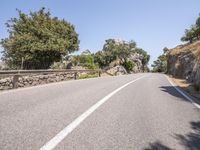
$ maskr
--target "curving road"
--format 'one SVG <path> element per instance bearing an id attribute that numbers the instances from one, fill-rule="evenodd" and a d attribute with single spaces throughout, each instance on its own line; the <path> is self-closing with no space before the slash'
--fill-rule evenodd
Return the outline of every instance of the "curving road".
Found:
<path id="1" fill-rule="evenodd" d="M 194 105 L 184 97 L 170 84 L 165 75 L 159 74 L 148 74 L 143 73 L 139 74 L 111 77 L 62 82 L 28 88 L 13 90 L 0 93 L 0 150 L 27 150 L 31 149 L 35 150 L 39 149 L 73 150 L 104 150 L 102 149 L 132 150 L 200 150 L 200 110 L 198 104 Z"/>

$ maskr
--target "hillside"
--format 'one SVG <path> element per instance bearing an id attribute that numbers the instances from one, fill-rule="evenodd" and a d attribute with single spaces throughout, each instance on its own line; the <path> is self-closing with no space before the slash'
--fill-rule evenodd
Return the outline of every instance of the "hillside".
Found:
<path id="1" fill-rule="evenodd" d="M 169 50 L 168 57 L 167 62 L 168 60 L 167 67 L 168 73 L 176 77 L 187 79 L 189 82 L 196 83 L 200 83 L 200 41 L 196 41 L 191 44 L 180 45 L 174 48 Z"/>

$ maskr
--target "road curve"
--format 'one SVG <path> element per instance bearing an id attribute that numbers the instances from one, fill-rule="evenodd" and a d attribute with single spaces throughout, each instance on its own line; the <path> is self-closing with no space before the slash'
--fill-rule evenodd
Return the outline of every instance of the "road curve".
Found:
<path id="1" fill-rule="evenodd" d="M 87 110 L 93 106 L 103 98 L 124 85 L 131 83 L 119 90 L 111 96 L 100 106 L 94 111 L 70 133 L 56 145 L 55 149 L 62 150 L 95 150 L 109 149 L 140 150 L 200 150 L 200 109 L 194 106 L 191 102 L 186 99 L 170 84 L 165 75 L 161 74 L 151 74 L 143 73 L 139 74 L 111 77 L 107 77 L 56 83 L 34 87 L 8 91 L 0 93 L 0 149 L 3 150 L 23 149 L 27 150 L 31 149 L 36 150 L 42 147 Z"/>

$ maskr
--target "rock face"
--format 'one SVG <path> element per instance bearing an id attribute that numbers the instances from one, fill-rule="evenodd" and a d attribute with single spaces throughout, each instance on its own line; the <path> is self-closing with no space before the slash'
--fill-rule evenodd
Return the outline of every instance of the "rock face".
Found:
<path id="1" fill-rule="evenodd" d="M 134 62 L 135 64 L 135 66 L 133 68 L 133 73 L 144 72 L 144 68 L 142 63 L 143 57 L 143 55 L 136 53 L 135 53 L 131 55 L 129 59 L 130 60 Z"/>
<path id="2" fill-rule="evenodd" d="M 143 64 L 144 61 L 143 61 L 145 57 L 144 56 L 142 52 L 145 52 L 142 50 L 139 52 L 140 51 L 136 51 L 129 56 L 128 56 L 127 60 L 129 60 L 135 63 L 134 67 L 131 69 L 134 70 L 129 73 L 135 73 L 147 71 L 144 69 L 148 67 Z M 118 46 L 123 45 L 127 45 L 127 47 L 130 43 L 126 41 L 118 39 L 108 39 L 110 40 L 106 40 L 106 44 L 104 44 L 103 50 L 105 51 L 109 51 L 111 49 L 110 46 L 111 45 L 116 45 Z M 112 63 L 108 66 L 113 67 L 113 63 L 114 65 L 115 63 L 114 67 L 116 65 L 120 65 L 121 64 L 116 62 L 119 60 L 115 60 L 117 61 L 111 62 Z M 134 48 L 139 50 L 140 49 L 136 48 L 136 44 Z"/>
<path id="3" fill-rule="evenodd" d="M 131 60 L 135 64 L 131 72 L 129 73 L 135 73 L 144 72 L 144 67 L 142 63 L 143 57 L 143 55 L 136 53 L 132 54 L 131 56 L 129 56 L 128 60 Z M 121 66 L 119 61 L 117 60 L 112 62 L 111 62 L 108 67 L 106 67 L 102 70 L 106 70 L 109 74 L 110 73 L 114 75 L 118 75 L 127 74 L 127 73 L 126 69 L 122 66 Z M 119 72 L 117 73 L 114 72 Z"/>
<path id="4" fill-rule="evenodd" d="M 117 65 L 117 66 L 110 68 L 106 68 L 106 72 L 113 75 L 122 75 L 127 74 L 127 72 L 125 68 L 123 66 Z"/>
<path id="5" fill-rule="evenodd" d="M 198 41 L 196 42 L 191 44 L 181 45 L 175 48 L 170 50 L 168 56 L 168 64 L 167 69 L 168 73 L 176 77 L 183 78 L 187 79 L 190 83 L 191 82 L 200 84 L 200 41 Z"/>

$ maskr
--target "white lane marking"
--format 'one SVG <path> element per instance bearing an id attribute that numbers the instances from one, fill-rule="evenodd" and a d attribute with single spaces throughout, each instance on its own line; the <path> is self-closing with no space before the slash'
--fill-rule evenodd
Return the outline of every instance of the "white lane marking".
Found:
<path id="1" fill-rule="evenodd" d="M 166 75 L 165 75 L 167 79 L 174 88 L 183 96 L 188 100 L 195 106 L 200 109 L 200 105 L 193 101 L 192 98 L 191 98 L 178 88 L 176 84 L 170 80 L 168 76 Z"/>
<path id="2" fill-rule="evenodd" d="M 39 149 L 42 150 L 51 150 L 57 146 L 55 145 L 57 145 L 71 132 L 80 124 L 89 116 L 98 108 L 103 104 L 111 97 L 118 92 L 130 84 L 145 77 L 146 76 L 142 76 L 142 77 L 136 79 L 129 82 L 118 88 L 100 100 L 95 104 L 92 106 L 77 118 L 67 126 L 54 137 L 43 146 Z"/>

